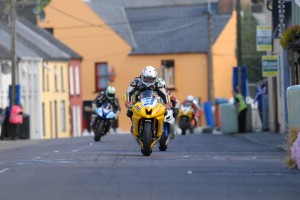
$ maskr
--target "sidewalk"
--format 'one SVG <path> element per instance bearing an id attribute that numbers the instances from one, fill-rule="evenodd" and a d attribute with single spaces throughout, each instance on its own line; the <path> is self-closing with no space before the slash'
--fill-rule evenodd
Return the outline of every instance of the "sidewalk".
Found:
<path id="1" fill-rule="evenodd" d="M 276 148 L 286 151 L 286 146 L 287 148 L 286 140 L 287 136 L 286 134 L 267 132 L 252 132 L 248 133 L 241 133 L 233 134 L 238 137 L 242 137 L 250 141 L 255 142 L 255 143 L 269 146 L 273 146 Z"/>

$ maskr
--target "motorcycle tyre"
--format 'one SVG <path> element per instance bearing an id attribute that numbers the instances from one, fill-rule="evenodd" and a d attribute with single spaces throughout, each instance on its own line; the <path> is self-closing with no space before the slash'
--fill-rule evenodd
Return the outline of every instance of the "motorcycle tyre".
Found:
<path id="1" fill-rule="evenodd" d="M 97 127 L 94 131 L 94 141 L 97 142 L 101 140 L 102 133 L 101 133 L 103 128 L 103 124 L 104 124 L 102 120 L 101 121 Z"/>
<path id="2" fill-rule="evenodd" d="M 162 151 L 166 151 L 167 147 L 166 143 L 167 139 L 167 138 L 164 132 L 163 132 L 159 141 L 159 150 Z"/>
<path id="3" fill-rule="evenodd" d="M 182 129 L 182 135 L 186 135 L 186 129 Z"/>
<path id="4" fill-rule="evenodd" d="M 150 156 L 150 155 L 152 152 L 151 148 L 152 138 L 152 124 L 150 123 L 146 123 L 144 124 L 143 141 L 143 149 L 141 150 L 144 156 Z"/>

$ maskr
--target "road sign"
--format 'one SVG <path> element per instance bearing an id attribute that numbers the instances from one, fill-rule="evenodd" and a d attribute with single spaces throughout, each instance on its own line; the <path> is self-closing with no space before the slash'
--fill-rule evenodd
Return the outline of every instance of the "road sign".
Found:
<path id="1" fill-rule="evenodd" d="M 262 73 L 263 77 L 270 77 L 277 76 L 278 74 L 278 56 L 270 55 L 266 55 L 268 56 L 262 56 Z"/>
<path id="2" fill-rule="evenodd" d="M 272 27 L 270 26 L 257 26 L 256 33 L 256 47 L 257 51 L 272 51 Z"/>

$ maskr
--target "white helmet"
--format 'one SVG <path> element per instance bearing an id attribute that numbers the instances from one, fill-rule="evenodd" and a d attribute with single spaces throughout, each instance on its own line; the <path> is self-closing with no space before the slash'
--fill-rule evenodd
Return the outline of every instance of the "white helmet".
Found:
<path id="1" fill-rule="evenodd" d="M 112 86 L 108 86 L 106 90 L 106 94 L 107 98 L 112 99 L 115 97 L 115 87 Z"/>
<path id="2" fill-rule="evenodd" d="M 187 101 L 188 101 L 192 102 L 194 99 L 195 98 L 191 95 L 188 95 L 187 97 Z"/>
<path id="3" fill-rule="evenodd" d="M 155 68 L 151 66 L 147 66 L 143 69 L 141 77 L 142 83 L 146 85 L 148 87 L 154 84 L 156 80 L 157 74 L 157 72 Z"/>

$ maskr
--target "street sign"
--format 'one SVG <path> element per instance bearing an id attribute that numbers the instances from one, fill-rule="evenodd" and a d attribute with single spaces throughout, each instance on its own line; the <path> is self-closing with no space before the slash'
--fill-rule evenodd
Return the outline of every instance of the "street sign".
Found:
<path id="1" fill-rule="evenodd" d="M 266 55 L 268 56 L 262 56 L 262 76 L 265 77 L 270 77 L 277 76 L 278 74 L 278 56 L 270 55 Z"/>
<path id="2" fill-rule="evenodd" d="M 256 47 L 257 51 L 272 51 L 272 26 L 257 26 L 256 31 Z"/>

